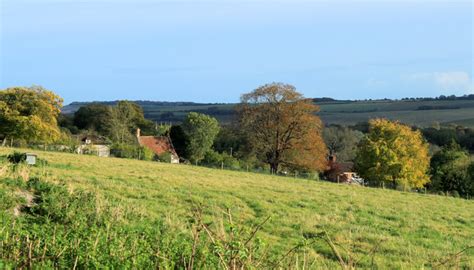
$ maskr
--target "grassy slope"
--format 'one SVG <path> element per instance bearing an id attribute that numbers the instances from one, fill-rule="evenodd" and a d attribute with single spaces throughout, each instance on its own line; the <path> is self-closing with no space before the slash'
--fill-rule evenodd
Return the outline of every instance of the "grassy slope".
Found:
<path id="1" fill-rule="evenodd" d="M 187 215 L 193 203 L 202 202 L 206 207 L 207 215 L 221 216 L 221 209 L 230 208 L 236 217 L 248 222 L 256 222 L 272 215 L 270 222 L 265 225 L 261 236 L 270 243 L 281 246 L 281 250 L 287 250 L 301 240 L 304 233 L 316 233 L 327 230 L 335 242 L 352 251 L 360 258 L 379 242 L 384 241 L 375 259 L 379 264 L 392 268 L 418 267 L 474 244 L 474 202 L 452 198 L 359 187 L 238 172 L 216 170 L 183 165 L 173 165 L 139 161 L 45 152 L 38 151 L 39 156 L 49 161 L 48 168 L 38 168 L 32 173 L 44 175 L 46 170 L 49 181 L 64 180 L 73 188 L 83 188 L 103 195 L 122 199 L 123 203 L 145 213 L 151 217 L 164 216 L 179 222 Z M 335 261 L 328 247 L 323 243 L 317 243 L 314 250 L 330 265 L 335 265 Z M 0 148 L 1 156 L 12 150 Z"/>

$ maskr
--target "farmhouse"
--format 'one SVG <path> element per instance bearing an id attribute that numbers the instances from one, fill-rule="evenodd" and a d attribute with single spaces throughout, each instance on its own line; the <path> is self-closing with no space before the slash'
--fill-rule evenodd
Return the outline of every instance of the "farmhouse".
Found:
<path id="1" fill-rule="evenodd" d="M 141 132 L 138 128 L 136 134 L 138 143 L 142 146 L 147 148 L 154 152 L 158 157 L 164 154 L 169 153 L 171 157 L 171 163 L 175 164 L 179 164 L 179 157 L 177 154 L 169 137 L 165 136 L 141 136 Z"/>
<path id="2" fill-rule="evenodd" d="M 101 136 L 91 135 L 85 135 L 83 136 L 79 136 L 78 138 L 80 142 L 80 144 L 76 149 L 76 153 L 81 154 L 91 154 L 96 155 L 100 157 L 109 157 L 110 155 L 110 148 L 107 139 Z"/>
<path id="3" fill-rule="evenodd" d="M 329 156 L 328 165 L 328 169 L 325 173 L 326 177 L 331 181 L 339 183 L 359 183 L 354 181 L 357 177 L 357 175 L 353 170 L 354 164 L 351 162 L 337 162 L 336 157 L 336 155 L 331 155 Z"/>

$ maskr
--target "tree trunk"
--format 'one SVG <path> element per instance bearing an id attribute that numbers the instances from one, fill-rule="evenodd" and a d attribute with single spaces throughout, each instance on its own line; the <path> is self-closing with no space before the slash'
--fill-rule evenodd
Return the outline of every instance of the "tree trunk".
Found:
<path id="1" fill-rule="evenodd" d="M 2 144 L 2 147 L 5 147 L 6 146 L 7 138 L 8 137 L 4 137 Z"/>
<path id="2" fill-rule="evenodd" d="M 277 162 L 274 162 L 270 164 L 271 172 L 273 174 L 277 174 L 279 165 Z"/>

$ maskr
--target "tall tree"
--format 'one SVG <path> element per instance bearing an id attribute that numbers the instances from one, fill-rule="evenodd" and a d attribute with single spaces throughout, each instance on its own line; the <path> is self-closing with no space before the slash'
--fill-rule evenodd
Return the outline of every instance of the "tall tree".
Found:
<path id="1" fill-rule="evenodd" d="M 431 171 L 432 179 L 431 188 L 436 191 L 451 192 L 451 193 L 455 192 L 464 197 L 470 196 L 474 196 L 474 175 L 471 174 L 472 167 L 469 154 L 454 142 L 449 145 L 444 147 L 431 158 Z"/>
<path id="2" fill-rule="evenodd" d="M 421 132 L 412 130 L 411 128 L 402 124 L 383 119 L 374 119 L 369 122 L 369 132 L 365 138 L 361 141 L 355 161 L 356 169 L 360 175 L 371 183 L 380 183 L 382 182 L 391 184 L 395 187 L 399 186 L 405 189 L 422 187 L 430 181 L 428 174 L 430 158 L 428 153 L 429 149 L 422 136 Z"/>
<path id="3" fill-rule="evenodd" d="M 0 134 L 5 136 L 4 142 L 8 139 L 20 139 L 28 141 L 39 141 L 47 143 L 53 142 L 61 136 L 60 131 L 58 127 L 57 120 L 63 101 L 57 94 L 38 86 L 32 87 L 16 87 L 10 88 L 0 91 Z"/>
<path id="4" fill-rule="evenodd" d="M 242 95 L 239 110 L 239 122 L 243 131 L 247 134 L 249 142 L 261 161 L 268 164 L 273 172 L 278 172 L 283 165 L 287 168 L 313 171 L 326 169 L 327 150 L 321 135 L 322 127 L 322 121 L 314 114 L 320 110 L 310 99 L 305 99 L 301 94 L 297 92 L 294 86 L 280 83 L 272 83 L 260 87 L 249 93 Z"/>
<path id="5" fill-rule="evenodd" d="M 93 130 L 98 132 L 99 134 L 104 135 L 107 128 L 107 124 L 111 117 L 110 107 L 106 105 L 98 103 L 93 103 L 80 107 L 74 114 L 73 122 L 79 129 L 86 130 Z"/>
<path id="6" fill-rule="evenodd" d="M 109 107 L 110 113 L 110 117 L 107 128 L 109 136 L 114 142 L 121 143 L 131 142 L 134 140 L 134 136 L 135 130 L 139 127 L 138 124 L 143 121 L 144 117 L 142 108 L 138 105 L 132 102 L 126 101 L 119 101 L 115 107 Z"/>
<path id="7" fill-rule="evenodd" d="M 189 157 L 192 162 L 198 162 L 203 159 L 205 155 L 211 148 L 214 142 L 215 138 L 219 132 L 220 127 L 218 121 L 214 118 L 210 116 L 194 112 L 190 112 L 186 117 L 182 125 L 182 126 L 187 138 L 187 153 Z"/>

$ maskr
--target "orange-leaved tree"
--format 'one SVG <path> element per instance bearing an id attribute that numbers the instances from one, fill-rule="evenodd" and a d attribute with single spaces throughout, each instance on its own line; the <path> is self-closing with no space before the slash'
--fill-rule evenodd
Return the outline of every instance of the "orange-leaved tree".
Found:
<path id="1" fill-rule="evenodd" d="M 271 83 L 263 86 L 249 93 L 242 95 L 241 104 L 238 109 L 240 126 L 247 136 L 252 149 L 260 160 L 268 164 L 273 172 L 277 172 L 283 167 L 295 170 L 320 171 L 325 169 L 327 150 L 321 135 L 322 131 L 322 121 L 314 114 L 320 110 L 311 100 L 305 98 L 297 92 L 294 86 L 278 83 Z"/>
<path id="2" fill-rule="evenodd" d="M 411 129 L 411 128 L 398 122 L 394 122 L 384 119 L 374 119 L 369 121 L 369 132 L 365 138 L 360 143 L 355 161 L 356 169 L 358 173 L 370 183 L 375 184 L 387 183 L 393 185 L 393 187 L 400 187 L 404 189 L 419 188 L 423 186 L 430 181 L 428 174 L 430 159 L 428 149 L 428 145 L 424 140 L 420 131 Z"/>

